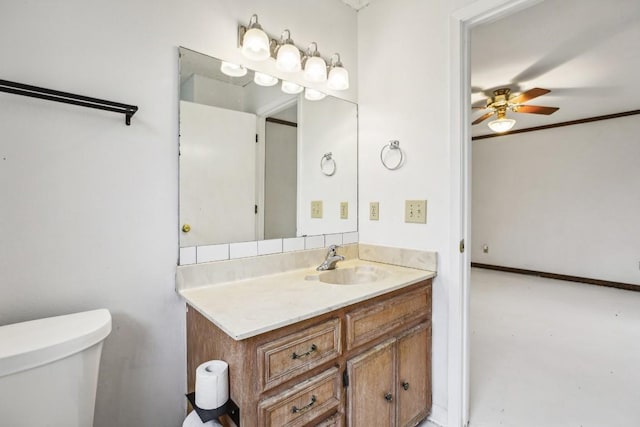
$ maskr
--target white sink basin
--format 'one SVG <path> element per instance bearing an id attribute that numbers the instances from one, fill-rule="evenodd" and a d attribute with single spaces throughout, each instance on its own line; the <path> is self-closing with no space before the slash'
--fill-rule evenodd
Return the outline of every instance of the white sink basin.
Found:
<path id="1" fill-rule="evenodd" d="M 386 278 L 389 274 L 386 270 L 371 266 L 354 266 L 356 267 L 341 268 L 339 267 L 334 270 L 325 271 L 313 275 L 309 275 L 304 278 L 307 280 L 315 280 L 323 283 L 339 285 L 365 284 L 374 282 Z"/>

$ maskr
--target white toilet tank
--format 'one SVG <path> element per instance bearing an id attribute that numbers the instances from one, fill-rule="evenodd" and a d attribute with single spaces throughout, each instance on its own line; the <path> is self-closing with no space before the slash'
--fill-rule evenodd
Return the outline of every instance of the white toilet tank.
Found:
<path id="1" fill-rule="evenodd" d="M 100 309 L 91 311 L 0 326 L 0 426 L 23 427 L 91 427 L 93 423 L 94 408 L 102 343 L 111 331 L 111 316 L 108 310 Z"/>

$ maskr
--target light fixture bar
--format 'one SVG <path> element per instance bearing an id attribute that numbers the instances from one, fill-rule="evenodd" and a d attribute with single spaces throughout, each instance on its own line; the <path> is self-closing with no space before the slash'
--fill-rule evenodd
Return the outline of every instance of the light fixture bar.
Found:
<path id="1" fill-rule="evenodd" d="M 262 28 L 262 31 L 264 31 L 268 38 L 270 43 L 270 58 L 277 59 L 277 49 L 280 45 L 280 41 L 281 37 L 275 37 L 267 32 Z M 243 38 L 246 33 L 250 28 L 252 24 L 250 20 L 249 27 L 242 25 L 238 25 L 238 30 L 237 47 L 242 49 L 243 43 Z M 332 57 L 325 57 L 318 54 L 318 56 L 324 60 L 326 64 L 330 64 Z M 303 49 L 298 46 L 294 44 L 293 45 L 302 53 L 300 54 L 306 56 L 306 49 Z M 287 32 L 290 30 L 283 30 Z"/>

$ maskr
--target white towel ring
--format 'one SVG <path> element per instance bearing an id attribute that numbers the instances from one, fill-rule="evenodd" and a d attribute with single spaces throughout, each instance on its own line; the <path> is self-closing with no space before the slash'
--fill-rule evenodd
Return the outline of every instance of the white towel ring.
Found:
<path id="1" fill-rule="evenodd" d="M 391 140 L 388 144 L 383 146 L 380 152 L 380 159 L 384 167 L 390 170 L 395 170 L 400 168 L 403 164 L 404 157 L 403 152 L 400 147 L 398 140 Z M 386 151 L 397 150 L 401 156 L 399 160 L 395 166 L 391 166 L 386 163 L 384 159 L 385 149 L 389 149 Z"/>
<path id="2" fill-rule="evenodd" d="M 336 164 L 335 159 L 332 158 L 332 153 L 328 152 L 323 155 L 320 162 L 320 168 L 322 173 L 327 176 L 333 176 L 336 171 Z"/>

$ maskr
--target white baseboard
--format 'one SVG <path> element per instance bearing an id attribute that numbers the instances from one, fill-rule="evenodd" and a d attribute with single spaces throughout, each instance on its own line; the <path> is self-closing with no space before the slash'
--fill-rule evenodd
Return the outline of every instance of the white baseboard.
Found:
<path id="1" fill-rule="evenodd" d="M 417 427 L 446 427 L 447 425 L 448 414 L 446 409 L 438 405 L 432 405 L 432 406 L 430 415 L 424 423 Z"/>

